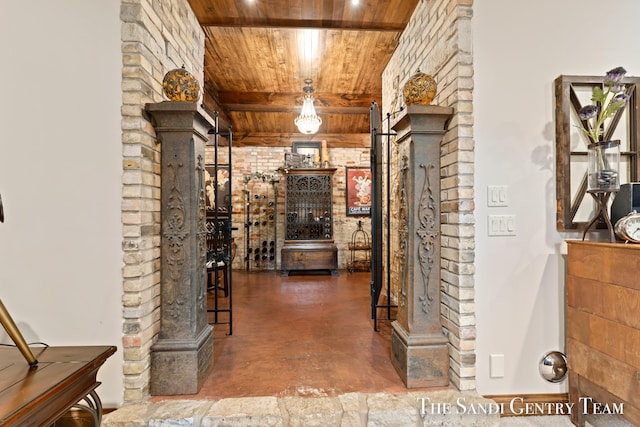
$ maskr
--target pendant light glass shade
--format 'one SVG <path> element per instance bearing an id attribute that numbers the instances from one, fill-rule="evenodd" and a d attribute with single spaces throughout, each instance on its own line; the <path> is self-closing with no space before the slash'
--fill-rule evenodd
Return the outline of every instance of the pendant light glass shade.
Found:
<path id="1" fill-rule="evenodd" d="M 312 81 L 308 79 L 304 82 L 308 85 L 303 89 L 305 94 L 301 113 L 294 121 L 300 132 L 304 134 L 313 134 L 317 132 L 322 122 L 321 118 L 316 114 L 313 102 L 314 100 L 312 94 L 315 90 L 310 85 Z"/>

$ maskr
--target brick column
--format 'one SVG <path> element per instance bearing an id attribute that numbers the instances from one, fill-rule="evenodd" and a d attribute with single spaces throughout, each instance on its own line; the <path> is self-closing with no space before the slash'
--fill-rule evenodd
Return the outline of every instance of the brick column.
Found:
<path id="1" fill-rule="evenodd" d="M 453 113 L 453 108 L 427 105 L 410 105 L 392 128 L 397 133 L 398 155 L 397 159 L 398 183 L 394 210 L 398 220 L 398 229 L 393 230 L 399 243 L 400 270 L 397 320 L 392 323 L 392 363 L 408 388 L 444 386 L 449 384 L 449 364 L 448 339 L 444 334 L 440 317 L 440 143 L 445 132 L 445 124 Z"/>
<path id="2" fill-rule="evenodd" d="M 152 346 L 150 391 L 152 395 L 196 394 L 213 365 L 213 344 L 212 327 L 207 323 L 206 273 L 204 165 L 204 148 L 208 132 L 213 122 L 199 111 L 195 103 L 166 101 L 145 106 L 152 119 L 161 148 L 161 301 L 160 312 L 161 324 L 158 339 Z"/>

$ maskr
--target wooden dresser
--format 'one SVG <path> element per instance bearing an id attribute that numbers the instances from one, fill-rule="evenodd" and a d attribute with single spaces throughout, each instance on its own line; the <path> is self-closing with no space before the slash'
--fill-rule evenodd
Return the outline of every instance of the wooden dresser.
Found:
<path id="1" fill-rule="evenodd" d="M 640 426 L 640 245 L 616 243 L 568 241 L 566 317 L 566 349 L 569 377 L 569 401 L 575 404 L 572 414 L 573 424 L 584 426 L 584 410 L 586 404 L 588 414 L 595 410 L 588 397 L 601 404 L 597 412 L 624 410 L 621 416 L 635 424 Z"/>

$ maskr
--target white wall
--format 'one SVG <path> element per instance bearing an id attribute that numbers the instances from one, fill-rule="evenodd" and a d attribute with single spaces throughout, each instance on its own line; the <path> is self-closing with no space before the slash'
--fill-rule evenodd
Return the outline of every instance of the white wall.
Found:
<path id="1" fill-rule="evenodd" d="M 613 67 L 624 66 L 630 76 L 640 76 L 640 46 L 637 33 L 640 16 L 640 3 L 636 0 L 615 0 L 606 4 L 599 0 L 542 0 L 534 2 L 522 0 L 474 1 L 473 35 L 475 75 L 474 108 L 476 155 L 476 228 L 477 362 L 477 389 L 482 394 L 556 393 L 567 391 L 567 383 L 553 384 L 543 381 L 538 372 L 538 362 L 548 350 L 564 350 L 564 317 L 564 262 L 560 248 L 563 240 L 582 236 L 556 232 L 555 222 L 555 136 L 553 80 L 560 75 L 602 75 Z M 487 237 L 487 218 L 488 214 L 516 214 L 518 234 L 514 237 Z M 487 208 L 486 185 L 501 184 L 508 186 L 509 207 Z M 505 377 L 498 379 L 489 378 L 489 354 L 505 354 Z"/>
<path id="2" fill-rule="evenodd" d="M 38 0 L 26 2 L 3 1 L 0 7 L 0 83 L 0 191 L 5 209 L 5 223 L 0 225 L 0 297 L 29 342 L 42 341 L 52 345 L 118 345 L 118 352 L 109 359 L 100 372 L 99 379 L 104 383 L 98 390 L 105 406 L 116 407 L 122 400 L 122 307 L 120 199 L 121 187 L 120 89 L 121 71 L 119 1 L 64 0 L 60 1 Z M 2 330 L 0 343 L 11 342 Z"/>

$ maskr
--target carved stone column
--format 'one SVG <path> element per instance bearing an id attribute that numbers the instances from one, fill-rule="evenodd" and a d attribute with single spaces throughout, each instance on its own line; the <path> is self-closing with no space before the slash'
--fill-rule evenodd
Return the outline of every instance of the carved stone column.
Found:
<path id="1" fill-rule="evenodd" d="M 395 233 L 399 243 L 400 270 L 397 320 L 392 323 L 392 363 L 408 388 L 444 386 L 449 383 L 449 368 L 448 339 L 443 332 L 440 317 L 440 143 L 445 132 L 445 124 L 452 115 L 453 108 L 427 105 L 410 105 L 392 129 L 397 133 L 398 154 L 397 161 L 398 183 L 394 210 L 397 216 L 398 228 L 391 233 Z"/>
<path id="2" fill-rule="evenodd" d="M 204 149 L 208 130 L 212 128 L 212 120 L 199 110 L 195 103 L 167 101 L 159 103 L 146 105 L 146 110 L 151 116 L 162 151 L 161 173 L 161 325 L 158 339 L 151 348 L 151 369 L 150 394 L 157 395 L 194 394 L 199 391 L 213 364 L 213 342 L 212 327 L 207 323 L 206 301 L 206 255 L 205 234 L 206 230 L 204 176 Z"/>

